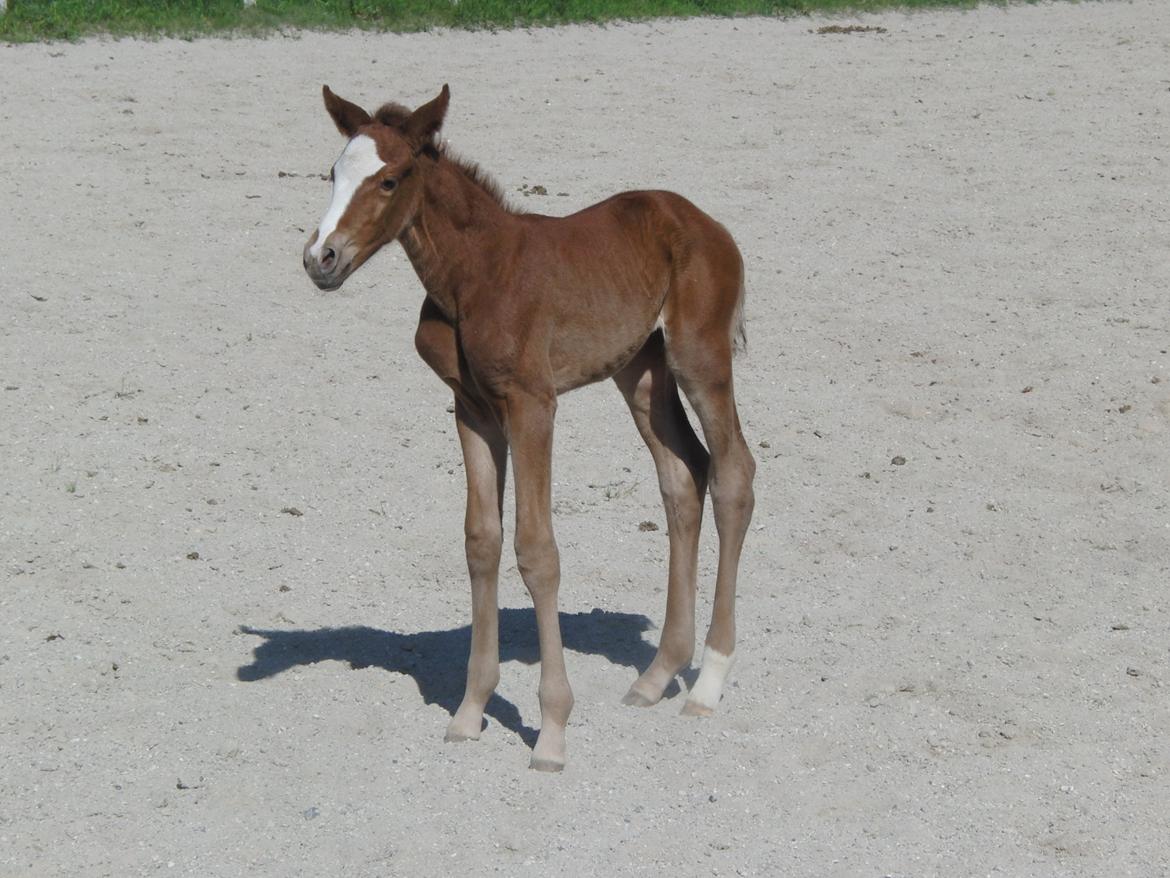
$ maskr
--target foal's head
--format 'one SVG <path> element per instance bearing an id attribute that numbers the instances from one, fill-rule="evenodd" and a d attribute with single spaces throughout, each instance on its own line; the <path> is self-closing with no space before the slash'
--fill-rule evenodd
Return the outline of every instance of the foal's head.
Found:
<path id="1" fill-rule="evenodd" d="M 434 138 L 442 124 L 449 100 L 449 89 L 445 84 L 439 96 L 413 112 L 390 104 L 372 116 L 362 108 L 335 95 L 326 85 L 323 89 L 325 106 L 340 132 L 348 138 L 347 145 L 331 170 L 332 194 L 326 214 L 304 248 L 304 267 L 311 278 L 322 290 L 335 290 L 381 246 L 395 239 L 412 223 L 421 200 L 420 156 L 435 152 Z"/>

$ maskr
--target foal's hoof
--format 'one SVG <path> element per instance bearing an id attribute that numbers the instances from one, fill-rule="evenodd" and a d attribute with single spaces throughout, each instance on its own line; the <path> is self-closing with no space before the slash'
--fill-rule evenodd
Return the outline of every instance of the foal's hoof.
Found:
<path id="1" fill-rule="evenodd" d="M 547 758 L 538 758 L 534 756 L 530 762 L 530 769 L 545 772 L 559 772 L 563 770 L 565 765 L 564 761 L 559 761 Z"/>
<path id="2" fill-rule="evenodd" d="M 653 700 L 632 688 L 631 688 L 622 699 L 621 703 L 626 706 L 643 707 L 650 707 L 657 703 Z"/>
<path id="3" fill-rule="evenodd" d="M 444 737 L 444 742 L 449 743 L 457 743 L 469 741 L 479 741 L 479 734 L 474 735 L 448 729 Z"/>
<path id="4" fill-rule="evenodd" d="M 483 725 L 482 720 L 477 720 L 474 726 L 467 723 L 458 722 L 453 719 L 449 724 L 445 732 L 444 741 L 450 743 L 479 740 Z"/>
<path id="5" fill-rule="evenodd" d="M 706 706 L 695 701 L 688 700 L 684 704 L 679 714 L 685 716 L 708 717 L 713 716 L 714 712 L 713 708 Z"/>

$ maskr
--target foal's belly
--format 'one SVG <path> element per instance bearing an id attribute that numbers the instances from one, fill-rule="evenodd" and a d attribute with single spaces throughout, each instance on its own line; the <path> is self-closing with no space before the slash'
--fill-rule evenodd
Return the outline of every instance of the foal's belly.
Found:
<path id="1" fill-rule="evenodd" d="M 653 331 L 657 312 L 620 315 L 600 314 L 586 326 L 568 328 L 560 327 L 554 333 L 550 350 L 550 362 L 557 393 L 561 394 L 581 386 L 610 378 L 630 361 Z"/>
<path id="2" fill-rule="evenodd" d="M 549 319 L 549 360 L 558 394 L 611 376 L 627 364 L 650 336 L 664 303 L 672 277 L 672 265 L 667 246 L 671 237 L 654 220 L 654 205 L 649 196 L 627 193 L 563 220 L 539 220 L 526 244 L 524 272 L 528 288 L 541 291 L 533 306 Z"/>

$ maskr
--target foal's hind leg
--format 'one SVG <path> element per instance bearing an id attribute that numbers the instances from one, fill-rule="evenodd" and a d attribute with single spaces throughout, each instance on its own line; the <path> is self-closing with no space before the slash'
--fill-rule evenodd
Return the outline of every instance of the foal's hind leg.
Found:
<path id="1" fill-rule="evenodd" d="M 625 397 L 638 429 L 651 452 L 656 467 L 667 520 L 670 551 L 666 611 L 658 650 L 651 664 L 632 686 L 622 701 L 627 705 L 648 706 L 657 703 L 675 676 L 690 663 L 694 650 L 696 566 L 699 536 L 707 479 L 708 455 L 692 429 L 682 405 L 673 376 L 666 364 L 662 332 L 655 332 L 627 366 L 613 377 Z"/>
<path id="2" fill-rule="evenodd" d="M 737 573 L 744 540 L 754 507 L 753 483 L 755 464 L 742 435 L 734 401 L 728 361 L 727 381 L 688 378 L 683 387 L 702 424 L 706 440 L 711 451 L 710 486 L 714 516 L 719 538 L 719 560 L 711 623 L 706 638 L 701 671 L 682 712 L 697 715 L 709 715 L 717 704 L 734 658 L 735 632 L 735 600 Z"/>
<path id="3" fill-rule="evenodd" d="M 735 403 L 732 378 L 731 308 L 725 308 L 726 323 L 701 312 L 688 315 L 677 312 L 667 319 L 668 363 L 699 418 L 711 456 L 710 487 L 714 517 L 719 537 L 719 558 L 712 618 L 706 639 L 701 672 L 682 711 L 686 714 L 710 715 L 717 704 L 734 659 L 735 633 L 735 600 L 737 573 L 743 544 L 754 507 L 753 479 L 756 465 L 743 437 Z"/>

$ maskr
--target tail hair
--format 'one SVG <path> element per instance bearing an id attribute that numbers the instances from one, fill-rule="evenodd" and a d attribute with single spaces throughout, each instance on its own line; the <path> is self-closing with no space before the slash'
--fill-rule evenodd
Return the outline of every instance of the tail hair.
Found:
<path id="1" fill-rule="evenodd" d="M 744 353 L 747 349 L 746 322 L 744 307 L 746 292 L 743 270 L 741 260 L 741 275 L 739 289 L 732 324 L 732 334 L 733 352 L 738 353 Z"/>

